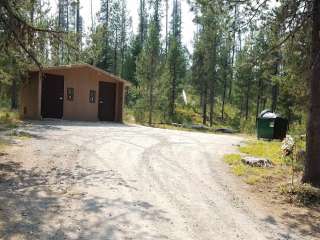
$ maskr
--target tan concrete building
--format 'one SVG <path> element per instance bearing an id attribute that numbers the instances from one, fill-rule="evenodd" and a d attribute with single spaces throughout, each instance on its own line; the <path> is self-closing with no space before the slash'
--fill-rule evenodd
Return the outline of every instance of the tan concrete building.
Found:
<path id="1" fill-rule="evenodd" d="M 24 81 L 20 93 L 20 113 L 22 118 L 27 119 L 58 118 L 70 120 L 97 121 L 112 121 L 121 122 L 122 118 L 124 101 L 124 91 L 125 87 L 130 85 L 129 82 L 93 66 L 86 64 L 71 65 L 48 67 L 43 68 L 41 75 L 38 70 L 31 70 L 29 73 L 29 78 Z"/>

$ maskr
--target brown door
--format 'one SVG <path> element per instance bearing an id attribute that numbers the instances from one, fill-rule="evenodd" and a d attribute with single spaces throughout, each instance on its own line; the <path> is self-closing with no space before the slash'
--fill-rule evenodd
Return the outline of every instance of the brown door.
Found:
<path id="1" fill-rule="evenodd" d="M 63 108 L 64 86 L 64 76 L 55 75 L 49 74 L 45 74 L 43 78 L 42 84 L 41 113 L 42 117 L 47 118 L 62 118 L 63 114 Z"/>
<path id="2" fill-rule="evenodd" d="M 115 119 L 115 109 L 116 89 L 116 84 L 112 83 L 104 82 L 99 82 L 99 99 L 98 116 L 100 121 L 114 121 Z"/>

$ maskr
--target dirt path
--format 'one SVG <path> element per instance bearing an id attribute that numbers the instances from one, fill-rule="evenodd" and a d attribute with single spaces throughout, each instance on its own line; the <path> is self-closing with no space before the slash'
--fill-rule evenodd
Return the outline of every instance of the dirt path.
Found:
<path id="1" fill-rule="evenodd" d="M 224 154 L 231 152 L 242 139 L 236 136 L 217 135 L 148 128 L 146 127 L 96 123 L 75 123 L 63 121 L 59 122 L 35 122 L 23 129 L 32 134 L 32 138 L 26 141 L 19 141 L 9 150 L 8 155 L 0 157 L 0 239 L 178 239 L 224 239 L 228 240 L 239 239 L 251 240 L 276 239 L 303 239 L 302 236 L 294 238 L 289 231 L 276 223 L 273 217 L 268 215 L 248 197 L 236 178 L 228 174 L 228 169 L 221 159 Z"/>

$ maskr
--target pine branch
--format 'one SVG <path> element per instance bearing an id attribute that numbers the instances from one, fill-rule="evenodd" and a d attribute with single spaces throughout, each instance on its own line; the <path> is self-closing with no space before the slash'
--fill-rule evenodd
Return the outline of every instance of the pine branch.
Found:
<path id="1" fill-rule="evenodd" d="M 26 21 L 20 16 L 15 12 L 19 12 L 16 10 L 16 11 L 11 7 L 9 2 L 7 1 L 9 0 L 1 0 L 4 2 L 0 2 L 0 7 L 1 7 L 6 10 L 7 15 L 9 19 L 15 19 L 18 24 L 23 28 L 29 29 L 30 30 L 34 32 L 42 32 L 49 33 L 62 34 L 67 32 L 61 31 L 56 31 L 58 30 L 39 28 L 34 26 L 30 24 Z"/>

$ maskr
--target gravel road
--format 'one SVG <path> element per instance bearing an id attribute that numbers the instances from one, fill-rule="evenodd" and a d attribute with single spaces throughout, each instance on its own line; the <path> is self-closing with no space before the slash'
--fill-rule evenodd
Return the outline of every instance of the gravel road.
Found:
<path id="1" fill-rule="evenodd" d="M 228 168 L 222 161 L 222 156 L 235 150 L 235 146 L 242 141 L 241 137 L 229 135 L 218 135 L 106 123 L 86 123 L 61 121 L 34 122 L 24 127 L 23 131 L 30 133 L 28 139 L 17 140 L 8 151 L 8 155 L 1 156 L 0 165 L 1 180 L 0 185 L 0 239 L 146 239 L 193 239 L 197 240 L 208 239 L 235 240 L 294 239 L 287 230 L 277 225 L 272 217 L 259 208 L 245 193 L 238 179 L 230 174 Z"/>

